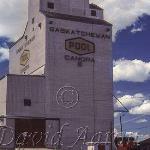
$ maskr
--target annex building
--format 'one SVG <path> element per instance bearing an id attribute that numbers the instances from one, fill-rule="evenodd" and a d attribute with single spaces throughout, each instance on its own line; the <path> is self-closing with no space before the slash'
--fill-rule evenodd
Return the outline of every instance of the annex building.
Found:
<path id="1" fill-rule="evenodd" d="M 103 15 L 103 9 L 94 4 L 89 4 L 89 0 L 29 0 L 28 5 L 28 22 L 23 35 L 15 44 L 11 46 L 10 51 L 9 74 L 0 81 L 0 114 L 1 126 L 7 128 L 1 128 L 0 133 L 0 148 L 14 149 L 18 147 L 31 148 L 43 148 L 75 149 L 84 148 L 87 142 L 95 142 L 108 140 L 110 150 L 112 145 L 112 137 L 108 138 L 106 133 L 113 131 L 113 121 L 112 74 L 112 25 L 104 20 Z"/>

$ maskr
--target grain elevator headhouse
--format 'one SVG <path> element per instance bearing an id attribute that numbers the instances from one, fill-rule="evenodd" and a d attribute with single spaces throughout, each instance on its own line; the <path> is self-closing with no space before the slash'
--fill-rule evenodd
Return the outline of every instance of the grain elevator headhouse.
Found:
<path id="1" fill-rule="evenodd" d="M 28 0 L 28 21 L 23 36 L 10 48 L 10 57 L 9 74 L 0 81 L 0 104 L 4 109 L 0 110 L 1 120 L 1 125 L 8 128 L 4 139 L 1 140 L 0 147 L 9 148 L 23 147 L 26 148 L 43 148 L 76 149 L 85 148 L 94 141 L 96 145 L 107 145 L 111 150 L 113 137 L 109 134 L 113 129 L 113 111 L 112 88 L 112 25 L 103 19 L 103 9 L 94 4 L 89 4 L 89 0 Z"/>

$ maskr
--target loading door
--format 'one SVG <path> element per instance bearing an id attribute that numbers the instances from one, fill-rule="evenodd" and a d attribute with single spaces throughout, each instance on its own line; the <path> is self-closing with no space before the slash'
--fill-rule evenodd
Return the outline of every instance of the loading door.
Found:
<path id="1" fill-rule="evenodd" d="M 45 148 L 45 143 L 44 145 L 45 139 L 45 135 L 46 121 L 43 119 L 16 119 L 15 122 L 15 144 L 17 148 Z"/>

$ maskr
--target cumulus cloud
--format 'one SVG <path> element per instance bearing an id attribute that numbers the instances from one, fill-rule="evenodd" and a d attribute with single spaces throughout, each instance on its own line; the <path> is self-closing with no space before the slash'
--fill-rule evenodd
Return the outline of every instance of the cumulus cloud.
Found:
<path id="1" fill-rule="evenodd" d="M 11 40 L 9 38 L 5 37 L 0 37 L 0 48 L 9 48 L 9 46 L 11 42 Z"/>
<path id="2" fill-rule="evenodd" d="M 9 50 L 4 48 L 0 48 L 0 62 L 5 61 L 3 60 L 8 60 L 9 58 Z"/>
<path id="3" fill-rule="evenodd" d="M 139 114 L 150 115 L 150 100 L 145 100 L 142 104 L 133 108 L 132 108 L 129 110 L 130 114 Z"/>
<path id="4" fill-rule="evenodd" d="M 145 123 L 149 121 L 145 119 L 144 119 L 140 119 L 135 122 L 137 123 Z"/>
<path id="5" fill-rule="evenodd" d="M 123 105 L 129 109 L 129 113 L 135 115 L 150 115 L 150 99 L 147 99 L 149 98 L 141 93 L 137 93 L 133 95 L 125 95 L 121 97 L 118 98 Z M 119 108 L 123 108 L 123 106 L 117 101 L 116 100 L 115 107 L 121 109 Z M 118 116 L 118 112 L 117 114 L 114 114 L 114 117 L 117 117 Z M 139 124 L 140 122 L 141 121 L 147 121 L 145 120 L 139 120 Z"/>
<path id="6" fill-rule="evenodd" d="M 113 25 L 113 34 L 115 38 L 116 33 L 121 30 L 125 29 L 129 26 L 133 24 L 137 21 L 138 21 L 139 17 L 143 16 L 145 14 L 150 15 L 150 1 L 148 0 L 101 0 L 91 0 L 89 1 L 95 3 L 98 5 L 103 7 L 105 11 L 104 10 L 105 18 L 105 19 L 112 23 Z"/>
<path id="7" fill-rule="evenodd" d="M 125 95 L 119 98 L 119 99 L 124 106 L 129 108 L 141 105 L 144 101 L 145 98 L 143 94 L 139 93 L 138 93 L 134 95 Z M 120 108 L 123 106 L 117 101 L 115 105 L 119 108 Z"/>
<path id="8" fill-rule="evenodd" d="M 142 32 L 143 30 L 143 28 L 134 28 L 131 30 L 131 34 L 132 33 Z"/>
<path id="9" fill-rule="evenodd" d="M 119 81 L 126 81 L 139 82 L 143 82 L 150 79 L 150 62 L 144 62 L 141 60 L 136 60 L 138 59 L 133 60 L 129 60 L 121 59 L 120 60 L 114 61 L 113 68 L 114 81 L 116 82 Z"/>
<path id="10" fill-rule="evenodd" d="M 24 31 L 25 25 L 26 27 L 27 17 L 27 0 L 1 0 L 0 7 L 0 36 L 4 36 L 9 37 L 13 40 L 17 40 L 20 36 L 21 37 Z"/>

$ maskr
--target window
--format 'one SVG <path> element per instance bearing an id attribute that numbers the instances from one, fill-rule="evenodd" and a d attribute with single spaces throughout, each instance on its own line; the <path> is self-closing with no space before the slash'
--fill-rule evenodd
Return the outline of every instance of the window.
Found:
<path id="1" fill-rule="evenodd" d="M 91 10 L 91 16 L 96 16 L 96 10 Z"/>
<path id="2" fill-rule="evenodd" d="M 106 28 L 106 32 L 108 32 L 112 30 L 110 28 Z"/>
<path id="3" fill-rule="evenodd" d="M 32 24 L 34 24 L 35 20 L 36 19 L 32 18 Z"/>
<path id="4" fill-rule="evenodd" d="M 31 100 L 29 99 L 24 99 L 24 106 L 31 106 Z"/>
<path id="5" fill-rule="evenodd" d="M 45 149 L 45 144 L 49 143 L 48 142 L 47 140 L 45 143 L 46 135 L 47 134 L 45 134 L 47 130 L 46 129 L 46 124 L 47 120 L 43 119 L 33 119 L 35 118 L 29 119 L 22 118 L 20 119 L 15 119 L 15 130 L 14 135 L 16 138 L 14 142 L 16 149 L 31 149 L 29 150 L 38 149 Z M 57 126 L 54 129 L 58 131 Z M 54 123 L 51 121 L 50 123 L 53 125 Z M 27 136 L 24 136 L 25 131 Z M 2 148 L 0 149 L 2 150 Z"/>
<path id="6" fill-rule="evenodd" d="M 48 2 L 47 5 L 48 8 L 53 9 L 54 9 L 54 3 L 50 2 Z"/>

